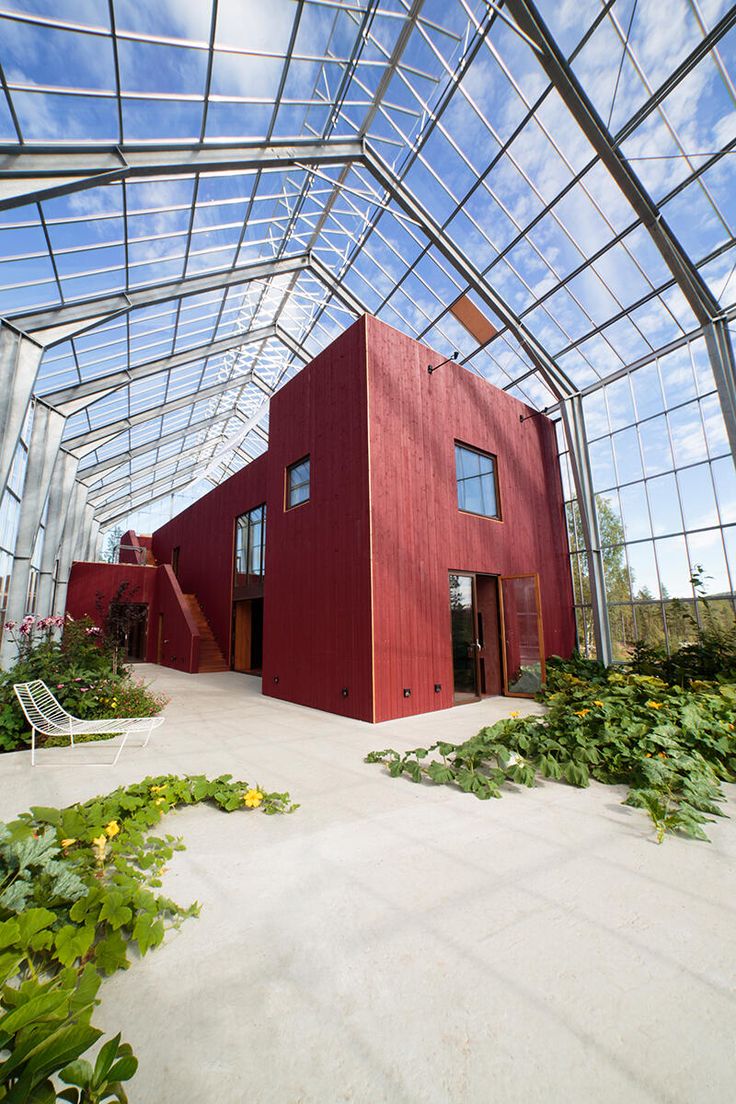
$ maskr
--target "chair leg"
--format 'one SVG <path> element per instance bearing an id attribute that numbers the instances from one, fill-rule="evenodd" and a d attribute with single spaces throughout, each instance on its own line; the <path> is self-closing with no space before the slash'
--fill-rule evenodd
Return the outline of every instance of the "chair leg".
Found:
<path id="1" fill-rule="evenodd" d="M 144 741 L 141 746 L 143 748 L 147 747 L 153 730 L 153 724 L 151 724 L 148 730 Z"/>
<path id="2" fill-rule="evenodd" d="M 127 731 L 123 737 L 122 741 L 118 748 L 115 756 L 112 762 L 113 766 L 117 764 L 118 760 L 127 740 L 128 734 Z"/>
<path id="3" fill-rule="evenodd" d="M 35 741 L 36 731 L 35 726 L 32 730 L 31 751 L 31 766 L 34 767 L 35 765 L 35 758 L 36 748 Z"/>

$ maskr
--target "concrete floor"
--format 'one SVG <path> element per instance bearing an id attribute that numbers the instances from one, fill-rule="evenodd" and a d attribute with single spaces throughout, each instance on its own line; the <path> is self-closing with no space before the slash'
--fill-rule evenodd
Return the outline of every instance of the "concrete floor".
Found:
<path id="1" fill-rule="evenodd" d="M 288 789 L 303 808 L 288 818 L 197 809 L 171 814 L 166 828 L 183 836 L 188 849 L 171 861 L 165 890 L 183 905 L 199 899 L 203 912 L 133 968 L 105 982 L 95 1023 L 131 1042 L 141 1065 L 130 1091 L 131 1104 L 338 1104 L 645 1104 L 725 1104 L 734 1099 L 736 931 L 736 825 L 727 819 L 711 827 L 712 845 L 672 839 L 657 847 L 642 815 L 620 805 L 621 791 L 594 785 L 583 792 L 552 783 L 486 803 L 448 789 L 390 780 L 381 767 L 362 764 L 368 749 L 464 739 L 498 716 L 536 705 L 499 699 L 375 727 L 260 697 L 258 680 L 232 673 L 190 676 L 150 666 L 140 670 L 173 698 L 148 750 L 125 750 L 117 769 L 105 764 L 111 749 L 87 745 L 74 752 L 52 752 L 31 772 L 27 752 L 1 757 L 0 817 L 8 818 L 32 804 L 66 804 L 160 772 L 228 773 L 272 790 Z"/>

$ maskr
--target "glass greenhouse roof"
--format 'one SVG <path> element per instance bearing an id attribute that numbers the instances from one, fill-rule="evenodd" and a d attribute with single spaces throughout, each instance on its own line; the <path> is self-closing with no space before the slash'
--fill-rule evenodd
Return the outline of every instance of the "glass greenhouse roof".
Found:
<path id="1" fill-rule="evenodd" d="M 47 341 L 34 392 L 67 414 L 63 446 L 81 457 L 79 472 L 102 525 L 124 520 L 151 501 L 199 495 L 267 448 L 269 396 L 365 309 L 421 340 L 541 411 L 581 394 L 595 465 L 610 463 L 601 492 L 648 475 L 624 470 L 617 418 L 656 452 L 657 390 L 676 387 L 676 365 L 708 323 L 736 315 L 736 175 L 736 10 L 720 0 L 578 0 L 492 3 L 481 0 L 221 0 L 143 5 L 127 0 L 0 0 L 0 315 L 21 327 L 40 311 L 64 324 L 75 301 L 88 305 L 75 333 Z M 450 309 L 465 296 L 491 325 L 492 337 L 481 345 Z M 711 378 L 703 394 L 722 398 L 726 385 Z M 629 372 L 650 365 L 631 385 Z"/>

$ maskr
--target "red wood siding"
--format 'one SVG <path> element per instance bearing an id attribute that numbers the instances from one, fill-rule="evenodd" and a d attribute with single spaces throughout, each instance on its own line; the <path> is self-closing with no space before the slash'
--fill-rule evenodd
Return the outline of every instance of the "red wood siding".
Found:
<path id="1" fill-rule="evenodd" d="M 156 568 L 124 564 L 76 562 L 72 565 L 67 591 L 66 610 L 76 620 L 88 615 L 98 626 L 102 627 L 110 602 L 115 598 L 120 587 L 125 581 L 129 584 L 122 601 L 151 604 L 155 588 Z"/>
<path id="2" fill-rule="evenodd" d="M 196 595 L 224 656 L 229 658 L 232 615 L 232 582 L 234 550 L 234 523 L 237 516 L 264 502 L 266 498 L 266 475 L 268 459 L 267 454 L 260 457 L 177 516 L 153 534 L 152 543 L 153 553 L 159 564 L 171 563 L 173 547 L 179 547 L 178 579 L 182 592 Z"/>
<path id="3" fill-rule="evenodd" d="M 268 480 L 264 636 L 263 693 L 359 719 L 372 720 L 370 571 L 365 346 L 365 319 L 360 319 L 271 400 Z M 309 501 L 288 511 L 284 509 L 285 468 L 309 454 L 312 480 Z"/>
<path id="4" fill-rule="evenodd" d="M 426 365 L 439 362 L 436 353 L 372 318 L 367 318 L 368 348 L 376 704 L 376 721 L 452 706 L 453 690 L 448 581 L 449 571 L 501 574 L 539 573 L 546 654 L 570 654 L 574 640 L 572 597 L 561 486 L 553 425 L 543 416 L 519 423 L 519 414 L 529 412 L 526 406 L 451 362 L 429 376 Z M 461 513 L 457 504 L 454 445 L 456 440 L 496 455 L 502 522 Z M 403 698 L 404 687 L 411 690 L 411 698 Z"/>

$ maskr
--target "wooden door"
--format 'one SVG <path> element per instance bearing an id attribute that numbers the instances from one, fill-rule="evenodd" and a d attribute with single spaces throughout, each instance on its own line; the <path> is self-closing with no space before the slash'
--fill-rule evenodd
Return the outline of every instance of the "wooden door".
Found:
<path id="1" fill-rule="evenodd" d="M 252 668 L 252 605 L 249 600 L 234 603 L 235 614 L 233 666 L 236 671 L 249 672 Z"/>
<path id="2" fill-rule="evenodd" d="M 477 638 L 480 645 L 479 655 L 480 671 L 480 688 L 482 696 L 493 696 L 500 695 L 504 689 L 501 656 L 498 581 L 496 576 L 476 575 L 477 631 Z"/>
<path id="3" fill-rule="evenodd" d="M 545 659 L 538 575 L 534 574 L 501 577 L 500 582 L 505 690 L 511 696 L 533 697 L 541 688 L 545 680 Z"/>

